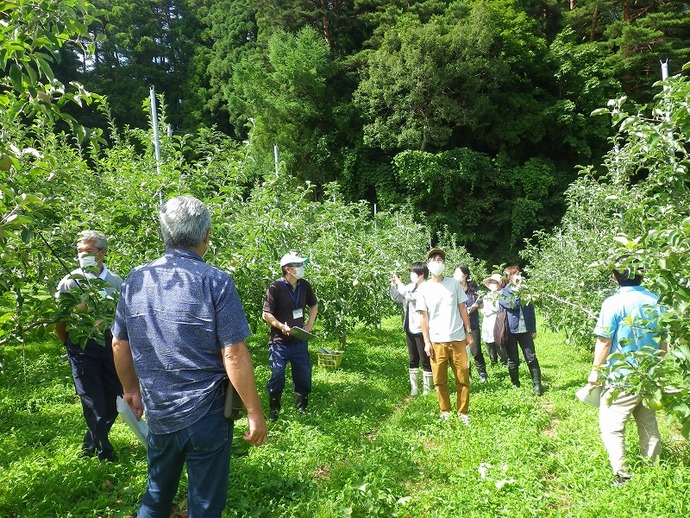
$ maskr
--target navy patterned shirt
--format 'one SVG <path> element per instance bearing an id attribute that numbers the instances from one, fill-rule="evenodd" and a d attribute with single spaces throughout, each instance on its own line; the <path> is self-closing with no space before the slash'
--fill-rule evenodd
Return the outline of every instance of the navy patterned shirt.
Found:
<path id="1" fill-rule="evenodd" d="M 222 349 L 247 339 L 251 333 L 234 282 L 228 274 L 205 263 L 199 255 L 187 250 L 169 249 L 163 257 L 132 270 L 123 284 L 112 331 L 114 338 L 129 341 L 135 369 L 140 383 L 149 429 L 156 434 L 170 433 L 191 426 L 208 412 L 221 382 L 226 376 L 221 354 Z"/>

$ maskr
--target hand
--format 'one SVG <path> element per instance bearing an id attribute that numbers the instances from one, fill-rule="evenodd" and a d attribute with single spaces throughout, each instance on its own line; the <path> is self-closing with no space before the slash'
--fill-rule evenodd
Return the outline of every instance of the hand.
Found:
<path id="1" fill-rule="evenodd" d="M 249 429 L 243 436 L 244 440 L 255 446 L 260 446 L 267 441 L 267 425 L 262 411 L 248 413 L 247 417 L 249 425 Z"/>
<path id="2" fill-rule="evenodd" d="M 286 324 L 288 323 L 284 323 L 279 326 L 283 334 L 289 336 L 291 333 L 291 327 Z"/>
<path id="3" fill-rule="evenodd" d="M 533 333 L 531 333 L 531 337 L 533 340 L 536 339 L 537 335 L 537 333 L 535 332 Z"/>
<path id="4" fill-rule="evenodd" d="M 425 352 L 430 358 L 434 358 L 434 351 L 432 346 L 430 342 L 426 342 L 425 345 Z"/>
<path id="5" fill-rule="evenodd" d="M 144 409 L 142 401 L 140 391 L 134 392 L 124 392 L 123 396 L 123 400 L 129 405 L 137 420 L 140 420 L 143 414 Z"/>
<path id="6" fill-rule="evenodd" d="M 474 345 L 474 338 L 471 332 L 466 332 L 466 337 L 467 345 L 471 346 Z"/>
<path id="7" fill-rule="evenodd" d="M 592 385 L 596 385 L 599 384 L 599 371 L 594 367 L 593 367 L 588 377 L 588 383 Z"/>
<path id="8" fill-rule="evenodd" d="M 308 332 L 312 332 L 311 331 L 313 327 L 313 323 L 308 323 L 304 326 L 304 330 Z"/>

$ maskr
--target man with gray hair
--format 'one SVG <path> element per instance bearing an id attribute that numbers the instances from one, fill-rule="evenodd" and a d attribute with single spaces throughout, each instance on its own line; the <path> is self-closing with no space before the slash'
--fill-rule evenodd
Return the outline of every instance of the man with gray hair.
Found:
<path id="1" fill-rule="evenodd" d="M 166 251 L 163 257 L 134 269 L 123 283 L 113 328 L 113 347 L 116 368 L 124 389 L 124 399 L 139 419 L 146 408 L 148 428 L 148 480 L 137 517 L 169 516 L 179 483 L 182 467 L 186 462 L 188 478 L 187 507 L 189 516 L 220 517 L 225 507 L 229 476 L 229 465 L 234 422 L 224 417 L 224 401 L 231 382 L 246 407 L 249 430 L 243 438 L 257 447 L 266 441 L 267 428 L 256 387 L 251 357 L 244 342 L 251 334 L 234 282 L 228 274 L 205 263 L 202 257 L 209 247 L 211 220 L 208 210 L 198 199 L 186 195 L 169 199 L 158 212 Z"/>
<path id="2" fill-rule="evenodd" d="M 67 322 L 59 322 L 55 329 L 57 336 L 66 348 L 76 390 L 82 405 L 82 410 L 87 426 L 82 445 L 82 456 L 89 457 L 96 455 L 102 461 L 115 461 L 113 446 L 107 437 L 117 417 L 116 398 L 123 393 L 114 365 L 111 346 L 112 336 L 108 328 L 102 336 L 91 335 L 82 344 L 77 337 L 78 333 L 76 328 L 68 328 Z M 58 295 L 64 301 L 70 299 L 64 294 L 74 295 L 72 311 L 81 314 L 97 309 L 96 304 L 104 301 L 101 297 L 110 297 L 122 285 L 122 279 L 107 268 L 104 262 L 108 247 L 107 237 L 100 232 L 88 230 L 79 233 L 76 249 L 79 267 L 63 278 L 57 287 Z M 93 290 L 96 285 L 100 285 L 100 289 Z"/>

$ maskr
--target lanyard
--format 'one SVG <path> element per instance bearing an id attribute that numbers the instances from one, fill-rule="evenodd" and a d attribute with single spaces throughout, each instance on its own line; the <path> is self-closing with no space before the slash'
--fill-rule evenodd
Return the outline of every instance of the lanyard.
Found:
<path id="1" fill-rule="evenodd" d="M 284 281 L 284 284 L 289 295 L 295 306 L 295 308 L 299 308 L 299 303 L 301 291 L 301 286 L 298 282 L 294 296 L 292 290 L 287 281 Z"/>

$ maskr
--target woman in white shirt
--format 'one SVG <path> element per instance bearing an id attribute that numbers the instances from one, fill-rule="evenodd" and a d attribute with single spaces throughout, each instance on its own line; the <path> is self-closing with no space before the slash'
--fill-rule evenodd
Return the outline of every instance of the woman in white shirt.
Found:
<path id="1" fill-rule="evenodd" d="M 421 316 L 415 309 L 417 289 L 428 278 L 428 269 L 426 263 L 416 262 L 410 266 L 410 284 L 404 284 L 398 274 L 394 272 L 389 291 L 390 297 L 394 301 L 404 305 L 403 327 L 405 331 L 409 358 L 409 377 L 411 388 L 410 396 L 418 396 L 418 378 L 420 363 L 423 370 L 423 389 L 422 396 L 427 394 L 433 389 L 433 377 L 430 360 L 424 349 L 424 341 L 421 329 Z"/>

